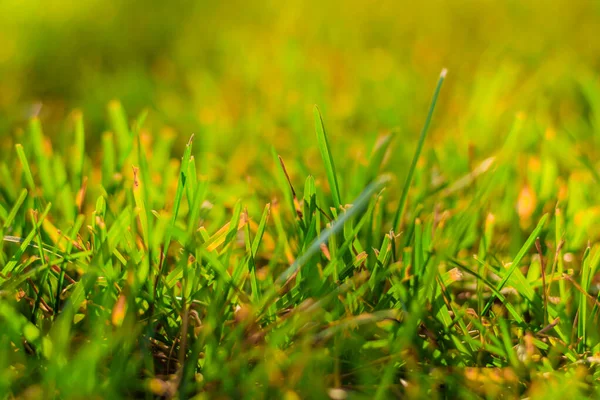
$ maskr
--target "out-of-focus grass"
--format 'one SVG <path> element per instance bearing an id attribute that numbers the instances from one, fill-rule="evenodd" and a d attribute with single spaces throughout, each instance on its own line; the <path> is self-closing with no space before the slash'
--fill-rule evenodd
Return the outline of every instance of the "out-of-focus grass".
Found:
<path id="1" fill-rule="evenodd" d="M 277 2 L 211 4 L 179 2 L 38 2 L 6 0 L 0 4 L 0 235 L 0 393 L 9 398 L 190 396 L 248 398 L 518 397 L 597 396 L 600 343 L 597 270 L 600 263 L 598 133 L 600 126 L 600 42 L 593 40 L 600 26 L 600 8 L 593 2 L 426 2 L 416 5 L 393 2 Z M 419 137 L 441 67 L 450 69 L 422 149 Z"/>

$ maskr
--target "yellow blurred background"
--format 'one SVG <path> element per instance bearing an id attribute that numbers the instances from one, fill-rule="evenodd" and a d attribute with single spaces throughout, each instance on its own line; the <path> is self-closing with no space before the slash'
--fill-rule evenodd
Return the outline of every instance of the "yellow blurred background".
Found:
<path id="1" fill-rule="evenodd" d="M 47 134 L 59 135 L 70 112 L 77 108 L 84 112 L 88 137 L 95 138 L 108 128 L 105 105 L 118 98 L 132 119 L 147 107 L 149 113 L 148 125 L 155 134 L 170 126 L 177 134 L 179 146 L 194 132 L 202 148 L 220 155 L 225 163 L 241 170 L 251 167 L 272 143 L 281 153 L 298 155 L 298 149 L 307 149 L 305 161 L 317 160 L 311 113 L 313 103 L 320 106 L 341 167 L 347 158 L 360 159 L 380 132 L 397 128 L 404 143 L 413 143 L 422 124 L 437 76 L 444 66 L 450 71 L 431 131 L 433 143 L 447 146 L 447 153 L 473 151 L 481 158 L 494 149 L 521 110 L 531 117 L 539 130 L 556 129 L 582 116 L 600 115 L 593 112 L 600 104 L 590 87 L 599 88 L 600 48 L 600 2 L 558 0 L 548 1 L 335 1 L 244 2 L 142 1 L 109 2 L 96 0 L 81 2 L 57 0 L 42 3 L 29 0 L 4 0 L 0 6 L 0 135 L 11 136 L 32 114 L 39 114 Z M 396 158 L 404 166 L 414 147 L 398 145 Z M 582 127 L 574 134 L 588 135 Z"/>

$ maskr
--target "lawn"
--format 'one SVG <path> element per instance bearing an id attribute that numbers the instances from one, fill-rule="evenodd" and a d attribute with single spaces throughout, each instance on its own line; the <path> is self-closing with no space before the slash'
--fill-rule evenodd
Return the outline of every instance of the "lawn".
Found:
<path id="1" fill-rule="evenodd" d="M 600 398 L 600 72 L 600 6 L 595 2 L 555 0 L 551 3 L 507 1 L 420 2 L 302 1 L 211 4 L 184 0 L 103 2 L 7 0 L 0 3 L 0 240 L 0 399 L 224 398 L 243 399 Z"/>

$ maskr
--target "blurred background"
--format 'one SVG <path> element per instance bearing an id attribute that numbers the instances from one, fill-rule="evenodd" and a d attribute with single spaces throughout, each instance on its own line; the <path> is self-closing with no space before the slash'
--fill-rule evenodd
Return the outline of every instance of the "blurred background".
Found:
<path id="1" fill-rule="evenodd" d="M 274 145 L 279 153 L 321 171 L 312 118 L 312 105 L 320 105 L 341 174 L 365 160 L 378 134 L 394 129 L 400 132 L 390 166 L 402 174 L 412 154 L 440 70 L 445 66 L 450 71 L 434 119 L 429 144 L 444 150 L 436 155 L 440 164 L 458 154 L 460 160 L 447 164 L 448 176 L 459 176 L 469 170 L 469 160 L 488 157 L 505 137 L 519 112 L 528 117 L 530 132 L 566 131 L 572 136 L 589 138 L 596 144 L 593 133 L 600 124 L 600 40 L 600 2 L 585 1 L 426 1 L 422 2 L 374 1 L 319 1 L 259 2 L 125 1 L 121 2 L 53 0 L 43 4 L 30 0 L 2 0 L 0 6 L 0 136 L 14 139 L 32 115 L 39 115 L 46 134 L 55 138 L 67 129 L 65 121 L 75 108 L 83 112 L 87 137 L 92 147 L 109 127 L 106 105 L 117 98 L 131 119 L 147 108 L 149 112 L 146 126 L 157 141 L 167 132 L 175 136 L 177 155 L 192 132 L 196 134 L 197 148 L 217 156 L 215 163 L 233 179 L 252 174 Z M 544 135 L 526 135 L 523 139 L 534 144 Z M 1 146 L 13 146 L 12 140 L 3 140 Z M 594 152 L 588 145 L 581 151 Z"/>

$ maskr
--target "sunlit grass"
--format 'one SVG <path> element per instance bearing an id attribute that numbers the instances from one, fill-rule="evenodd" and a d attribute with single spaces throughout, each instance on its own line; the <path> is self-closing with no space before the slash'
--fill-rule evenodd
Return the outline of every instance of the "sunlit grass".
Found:
<path id="1" fill-rule="evenodd" d="M 379 398 L 573 398 L 598 396 L 600 330 L 598 159 L 600 109 L 596 43 L 580 44 L 598 17 L 586 6 L 557 2 L 556 10 L 519 5 L 441 6 L 435 11 L 382 3 L 381 7 L 308 3 L 277 15 L 265 8 L 156 8 L 141 16 L 137 7 L 93 2 L 76 7 L 60 1 L 52 14 L 26 13 L 36 5 L 8 1 L 0 18 L 5 46 L 0 46 L 0 74 L 9 78 L 0 83 L 0 299 L 0 398 Z M 116 33 L 134 11 L 156 30 L 141 33 L 133 26 L 129 43 Z M 539 26 L 558 15 L 582 28 L 574 31 L 568 23 Z M 539 35 L 525 41 L 520 32 L 535 28 Z M 21 27 L 10 16 L 31 22 Z M 487 26 L 480 15 L 494 15 Z M 503 26 L 514 19 L 513 33 Z M 426 27 L 416 15 L 427 15 Z"/>
<path id="2" fill-rule="evenodd" d="M 589 292 L 600 258 L 598 247 L 590 245 L 582 254 L 581 274 L 574 255 L 559 260 L 570 235 L 561 220 L 552 236 L 554 217 L 545 213 L 534 228 L 517 218 L 535 218 L 547 209 L 536 205 L 525 215 L 520 211 L 513 226 L 497 226 L 492 205 L 507 203 L 495 194 L 499 186 L 512 184 L 506 172 L 513 168 L 517 133 L 508 135 L 494 162 L 453 184 L 423 181 L 429 156 L 419 160 L 431 114 L 431 109 L 398 206 L 394 192 L 399 186 L 388 178 L 374 178 L 385 170 L 385 160 L 393 155 L 388 134 L 375 144 L 370 161 L 344 180 L 347 187 L 365 189 L 350 203 L 341 202 L 350 192 L 339 186 L 331 143 L 324 131 L 323 117 L 315 107 L 316 138 L 328 179 L 305 179 L 302 197 L 283 160 L 273 166 L 284 176 L 275 195 L 288 201 L 263 204 L 262 216 L 248 214 L 246 200 L 227 206 L 215 203 L 213 191 L 227 191 L 216 182 L 208 182 L 197 169 L 192 135 L 176 168 L 153 156 L 168 154 L 170 142 L 155 141 L 152 147 L 144 144 L 144 114 L 129 124 L 120 104 L 110 103 L 109 114 L 116 133 L 104 135 L 102 167 L 94 167 L 86 155 L 81 114 L 73 114 L 73 144 L 51 151 L 37 118 L 30 123 L 28 139 L 8 153 L 3 168 L 10 168 L 15 184 L 2 190 L 2 340 L 4 344 L 2 392 L 20 396 L 37 390 L 65 397 L 86 395 L 119 396 L 226 394 L 234 397 L 351 395 L 360 397 L 417 396 L 439 392 L 449 396 L 517 394 L 546 390 L 542 373 L 573 371 L 580 393 L 593 394 L 594 360 L 600 337 L 595 329 L 599 303 Z M 529 234 L 514 254 L 505 230 Z M 559 284 L 572 289 L 559 294 Z"/>

